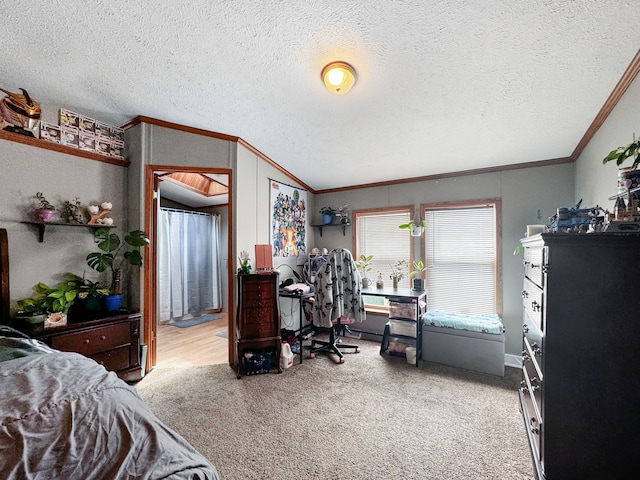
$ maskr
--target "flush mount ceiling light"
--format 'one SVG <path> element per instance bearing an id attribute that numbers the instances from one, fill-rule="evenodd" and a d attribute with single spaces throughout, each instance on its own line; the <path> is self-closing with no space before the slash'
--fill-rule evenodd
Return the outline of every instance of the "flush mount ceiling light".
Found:
<path id="1" fill-rule="evenodd" d="M 354 67 L 344 62 L 339 61 L 330 63 L 323 68 L 321 76 L 323 81 L 328 89 L 333 93 L 339 95 L 345 94 L 351 89 L 355 82 L 356 78 L 356 73 Z"/>

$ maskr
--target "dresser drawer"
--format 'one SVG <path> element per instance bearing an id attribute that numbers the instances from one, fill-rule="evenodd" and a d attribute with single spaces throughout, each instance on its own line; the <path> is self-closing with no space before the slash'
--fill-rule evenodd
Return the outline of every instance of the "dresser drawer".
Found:
<path id="1" fill-rule="evenodd" d="M 537 414 L 534 406 L 534 402 L 528 390 L 525 380 L 523 380 L 523 384 L 520 389 L 521 404 L 523 411 L 523 415 L 526 425 L 528 436 L 531 441 L 531 447 L 535 458 L 541 461 L 541 438 L 543 425 L 542 420 Z M 527 375 L 523 368 L 523 376 Z"/>
<path id="2" fill-rule="evenodd" d="M 532 399 L 534 410 L 537 417 L 542 420 L 542 391 L 544 387 L 543 383 L 543 378 L 538 368 L 534 357 L 529 354 L 531 353 L 525 353 L 523 356 L 523 374 L 526 387 Z"/>
<path id="3" fill-rule="evenodd" d="M 540 287 L 544 287 L 543 282 L 543 275 L 542 271 L 543 263 L 543 248 L 536 248 L 526 247 L 524 253 L 524 258 L 525 276 L 529 278 L 533 282 Z"/>
<path id="4" fill-rule="evenodd" d="M 51 339 L 51 347 L 64 351 L 73 351 L 87 356 L 91 356 L 97 353 L 107 351 L 121 346 L 130 344 L 130 327 L 128 322 L 124 323 L 104 326 L 83 331 L 70 333 L 56 336 Z"/>
<path id="5" fill-rule="evenodd" d="M 533 321 L 534 324 L 543 332 L 543 294 L 541 289 L 527 278 L 525 277 L 522 292 L 523 304 L 525 312 Z"/>
<path id="6" fill-rule="evenodd" d="M 115 349 L 89 356 L 110 371 L 119 371 L 128 368 L 132 363 L 129 355 L 130 351 L 129 346 L 124 346 Z"/>
<path id="7" fill-rule="evenodd" d="M 243 316 L 245 315 L 241 326 L 243 339 L 254 339 L 268 337 L 279 336 L 279 324 L 274 320 L 274 315 L 277 315 L 273 308 L 264 308 L 260 309 L 248 308 L 244 310 Z"/>

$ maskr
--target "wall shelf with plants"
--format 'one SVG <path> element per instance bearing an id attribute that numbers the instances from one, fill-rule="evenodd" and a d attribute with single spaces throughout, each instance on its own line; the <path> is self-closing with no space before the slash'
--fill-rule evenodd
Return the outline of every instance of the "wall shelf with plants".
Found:
<path id="1" fill-rule="evenodd" d="M 94 230 L 98 228 L 113 228 L 116 226 L 114 225 L 107 226 L 103 225 L 77 224 L 58 222 L 29 221 L 22 221 L 21 223 L 35 226 L 38 230 L 38 240 L 40 243 L 44 242 L 44 236 L 45 230 L 47 226 L 79 227 L 86 227 L 90 229 Z"/>

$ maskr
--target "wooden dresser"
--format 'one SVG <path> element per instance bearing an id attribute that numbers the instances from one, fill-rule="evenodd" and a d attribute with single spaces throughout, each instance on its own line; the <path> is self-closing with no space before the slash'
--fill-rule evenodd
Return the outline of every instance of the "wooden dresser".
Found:
<path id="1" fill-rule="evenodd" d="M 135 313 L 108 317 L 68 324 L 64 326 L 49 329 L 39 328 L 38 330 L 26 331 L 31 337 L 42 341 L 57 350 L 80 353 L 95 360 L 108 370 L 113 371 L 121 378 L 126 381 L 139 381 L 142 377 L 142 370 L 140 362 L 140 349 L 139 342 L 141 313 Z"/>
<path id="2" fill-rule="evenodd" d="M 279 374 L 281 370 L 279 361 L 281 346 L 278 273 L 263 273 L 238 275 L 238 306 L 236 320 L 236 350 L 238 362 L 237 369 L 237 377 L 241 377 L 243 366 L 243 356 L 246 351 L 261 351 L 267 349 L 274 349 L 275 358 Z"/>
<path id="3" fill-rule="evenodd" d="M 638 326 L 640 319 L 640 234 L 538 234 L 523 240 L 525 276 L 523 292 L 523 379 L 519 393 L 525 425 L 538 478 L 547 480 L 628 478 L 627 473 L 640 470 L 640 348 L 638 344 Z"/>

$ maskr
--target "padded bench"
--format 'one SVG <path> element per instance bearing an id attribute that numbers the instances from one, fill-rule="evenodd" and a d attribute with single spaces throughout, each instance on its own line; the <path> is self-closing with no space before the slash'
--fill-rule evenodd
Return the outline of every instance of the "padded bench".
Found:
<path id="1" fill-rule="evenodd" d="M 433 310 L 429 310 L 422 315 L 422 360 L 504 377 L 505 370 L 504 366 L 505 340 L 504 329 L 502 323 L 497 315 L 486 315 L 478 316 L 455 314 Z"/>

